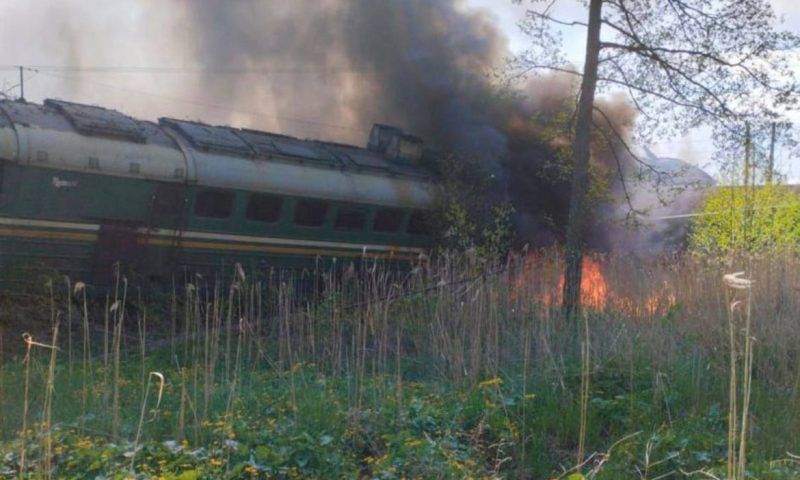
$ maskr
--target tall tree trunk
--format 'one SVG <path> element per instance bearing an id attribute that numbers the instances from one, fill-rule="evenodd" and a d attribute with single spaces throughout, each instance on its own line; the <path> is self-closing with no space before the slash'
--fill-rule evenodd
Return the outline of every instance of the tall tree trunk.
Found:
<path id="1" fill-rule="evenodd" d="M 563 290 L 563 312 L 566 318 L 576 316 L 580 310 L 580 289 L 582 274 L 582 264 L 588 208 L 587 196 L 589 184 L 588 171 L 590 155 L 591 128 L 598 69 L 600 47 L 601 11 L 604 0 L 590 0 L 585 62 L 576 120 L 573 150 L 573 174 L 571 188 L 570 206 L 566 240 L 566 259 L 565 280 Z"/>

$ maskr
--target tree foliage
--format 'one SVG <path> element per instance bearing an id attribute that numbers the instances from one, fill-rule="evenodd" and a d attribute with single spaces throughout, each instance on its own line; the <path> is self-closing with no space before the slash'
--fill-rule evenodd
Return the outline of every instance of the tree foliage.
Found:
<path id="1" fill-rule="evenodd" d="M 702 125 L 721 122 L 731 127 L 746 120 L 778 115 L 797 106 L 798 87 L 791 61 L 793 52 L 800 44 L 800 38 L 793 33 L 776 29 L 779 19 L 768 0 L 677 0 L 655 1 L 603 0 L 601 55 L 599 59 L 598 91 L 621 90 L 628 93 L 631 100 L 642 114 L 637 125 L 639 134 L 666 136 Z M 549 13 L 554 2 L 531 0 L 532 5 L 546 3 L 548 8 L 530 8 L 522 27 L 531 39 L 531 47 L 515 60 L 515 67 L 523 71 L 550 70 L 554 69 L 581 75 L 563 56 L 559 28 L 568 25 L 586 26 L 585 22 L 561 20 Z"/>
<path id="2" fill-rule="evenodd" d="M 800 194 L 790 187 L 783 185 L 765 185 L 754 189 L 743 187 L 722 187 L 715 190 L 708 196 L 698 216 L 693 222 L 690 239 L 690 247 L 693 252 L 701 254 L 721 254 L 745 251 L 756 252 L 771 249 L 794 249 L 800 247 Z"/>

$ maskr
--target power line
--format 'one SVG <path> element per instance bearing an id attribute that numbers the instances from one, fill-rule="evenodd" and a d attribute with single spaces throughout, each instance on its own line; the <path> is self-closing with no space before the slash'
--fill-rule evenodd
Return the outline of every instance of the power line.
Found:
<path id="1" fill-rule="evenodd" d="M 701 217 L 728 214 L 735 210 L 743 210 L 747 208 L 754 210 L 781 209 L 793 208 L 797 205 L 793 203 L 786 203 L 784 204 L 774 204 L 755 207 L 749 207 L 745 205 L 732 207 L 727 210 L 723 210 L 707 212 L 702 212 L 682 214 L 646 217 L 646 219 L 653 220 L 666 220 Z"/>
<path id="2" fill-rule="evenodd" d="M 236 113 L 294 123 L 351 131 L 366 134 L 366 130 L 337 124 L 264 113 L 256 111 L 235 109 L 227 106 L 143 91 L 71 76 L 70 73 L 107 73 L 138 74 L 192 74 L 205 75 L 209 74 L 230 75 L 327 74 L 356 74 L 360 75 L 376 73 L 364 70 L 320 68 L 316 67 L 271 69 L 223 68 L 197 68 L 154 66 L 85 66 L 54 65 L 0 65 L 0 71 L 15 71 L 20 69 L 65 80 L 90 84 L 121 91 L 159 98 L 173 102 Z M 689 142 L 673 142 L 669 141 L 657 142 L 652 145 L 669 145 L 675 147 L 690 147 L 696 153 L 705 154 L 716 152 L 714 148 L 697 148 L 693 145 L 713 142 L 715 139 L 696 139 Z M 8 89 L 21 87 L 21 83 Z"/>
<path id="3" fill-rule="evenodd" d="M 188 104 L 199 107 L 213 109 L 259 117 L 300 124 L 310 125 L 320 127 L 325 127 L 356 132 L 365 134 L 367 130 L 340 125 L 279 115 L 269 114 L 263 112 L 237 109 L 222 105 L 209 103 L 150 92 L 99 82 L 73 77 L 75 76 L 57 74 L 52 72 L 42 71 L 30 67 L 26 69 L 30 71 L 35 71 L 43 75 L 70 81 L 89 84 L 120 91 L 158 98 L 178 103 Z"/>
<path id="4" fill-rule="evenodd" d="M 362 133 L 368 133 L 363 129 L 329 123 L 271 114 L 255 111 L 235 109 L 227 106 L 182 98 L 124 87 L 95 81 L 64 74 L 67 70 L 59 73 L 43 70 L 37 66 L 25 67 L 26 70 L 55 78 L 74 82 L 85 83 L 125 92 L 138 94 L 190 105 L 261 117 L 302 124 L 327 127 Z M 15 70 L 20 67 L 0 66 L 0 70 L 9 68 Z M 78 72 L 81 67 L 63 67 L 74 69 L 70 71 Z M 708 153 L 714 150 L 701 149 L 695 151 Z M 679 146 L 691 145 L 693 143 L 684 143 Z M 110 69 L 115 67 L 97 67 Z M 152 67 L 140 67 L 144 69 Z"/>
<path id="5" fill-rule="evenodd" d="M 372 75 L 378 73 L 371 70 L 346 68 L 308 67 L 264 68 L 207 68 L 203 67 L 129 66 L 80 66 L 58 65 L 27 65 L 27 68 L 42 71 L 61 73 L 100 73 L 123 74 L 176 74 L 199 75 L 297 75 L 304 74 L 331 75 L 335 74 Z M 0 65 L 0 70 L 17 70 L 20 65 Z"/>

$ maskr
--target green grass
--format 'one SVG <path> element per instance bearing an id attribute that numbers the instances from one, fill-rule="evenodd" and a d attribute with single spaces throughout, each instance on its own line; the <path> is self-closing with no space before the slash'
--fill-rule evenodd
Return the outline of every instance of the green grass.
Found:
<path id="1" fill-rule="evenodd" d="M 53 296 L 53 317 L 60 320 L 50 428 L 45 423 L 50 348 L 31 349 L 27 424 L 30 430 L 22 435 L 25 374 L 24 349 L 9 353 L 0 367 L 0 476 L 17 477 L 25 438 L 25 478 L 535 478 L 564 478 L 577 471 L 593 479 L 641 479 L 726 477 L 728 446 L 728 305 L 734 294 L 721 285 L 722 266 L 688 260 L 659 269 L 615 260 L 604 266 L 611 296 L 607 309 L 588 312 L 590 358 L 582 371 L 578 326 L 564 323 L 543 301 L 552 290 L 545 265 L 532 269 L 513 265 L 501 275 L 480 276 L 495 267 L 452 258 L 450 264 L 431 266 L 399 284 L 398 278 L 378 270 L 326 278 L 315 295 L 299 303 L 289 284 L 240 277 L 232 288 L 197 279 L 173 304 L 171 298 L 141 302 L 121 286 L 107 304 L 119 302 L 105 323 L 105 299 L 89 300 L 91 357 L 83 357 L 83 296 Z M 795 318 L 793 257 L 773 257 L 753 266 L 755 358 L 747 444 L 749 478 L 784 479 L 800 477 L 800 463 L 789 454 L 800 450 L 800 366 L 797 355 L 800 336 Z M 650 292 L 666 289 L 675 297 L 675 304 L 653 311 L 631 309 L 622 297 L 642 306 Z M 584 457 L 576 459 L 580 440 L 582 372 L 589 377 Z M 161 372 L 166 380 L 161 402 L 154 376 L 143 408 L 149 372 Z M 21 328 L 6 317 L 4 343 L 11 348 L 9 330 Z M 48 323 L 49 300 L 36 307 Z M 71 363 L 66 322 L 69 310 L 72 335 Z M 44 328 L 33 337 L 45 345 L 49 336 Z"/>
<path id="2" fill-rule="evenodd" d="M 568 391 L 578 388 L 577 372 L 566 377 L 567 391 L 538 379 L 531 380 L 524 395 L 519 377 L 490 378 L 471 387 L 454 387 L 434 381 L 399 383 L 392 376 L 371 376 L 363 383 L 360 406 L 353 407 L 355 380 L 324 375 L 315 366 L 297 365 L 292 374 L 260 371 L 248 375 L 228 410 L 228 392 L 224 385 L 216 386 L 209 417 L 195 421 L 192 406 L 186 407 L 185 420 L 180 421 L 180 374 L 175 368 L 164 372 L 168 380 L 161 405 L 155 408 L 155 395 L 150 396 L 134 471 L 146 478 L 338 478 L 476 478 L 513 477 L 546 478 L 559 472 L 559 464 L 570 468 L 578 434 L 578 399 Z M 636 469 L 645 470 L 647 455 L 652 459 L 649 478 L 681 470 L 724 469 L 726 446 L 725 406 L 716 402 L 699 409 L 681 392 L 654 385 L 646 368 L 634 369 L 632 379 L 613 369 L 596 373 L 590 395 L 588 441 L 599 462 L 613 442 L 635 434 L 613 449 L 596 479 L 641 478 Z M 52 432 L 58 478 L 92 478 L 128 474 L 142 394 L 138 367 L 123 372 L 122 426 L 119 439 L 114 440 L 102 404 L 102 391 L 91 392 L 92 413 L 81 417 L 79 401 L 69 401 L 67 382 L 56 386 L 57 397 L 65 399 L 55 405 L 54 417 L 73 419 L 55 424 Z M 781 477 L 768 460 L 782 456 L 778 448 L 797 441 L 785 438 L 757 447 L 751 459 L 758 469 L 768 468 L 775 476 L 757 478 L 793 478 L 800 473 L 798 468 Z M 13 476 L 19 459 L 19 437 L 0 443 L 0 472 Z M 39 466 L 43 431 L 34 424 L 29 439 L 29 469 L 34 473 Z M 13 407 L 5 409 L 8 416 L 20 415 Z M 526 448 L 525 465 L 520 460 L 523 443 Z M 148 367 L 161 363 L 155 354 Z M 30 403 L 38 406 L 41 398 L 33 396 Z M 7 371 L 6 384 L 13 379 Z"/>

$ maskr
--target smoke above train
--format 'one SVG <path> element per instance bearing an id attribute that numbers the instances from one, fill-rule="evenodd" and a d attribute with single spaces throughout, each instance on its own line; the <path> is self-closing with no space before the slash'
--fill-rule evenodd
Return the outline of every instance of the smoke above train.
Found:
<path id="1" fill-rule="evenodd" d="M 276 111 L 288 113 L 299 108 L 295 100 L 306 92 L 342 92 L 335 96 L 317 93 L 307 100 L 327 120 L 355 128 L 376 121 L 397 125 L 413 132 L 446 153 L 477 158 L 495 178 L 496 189 L 511 200 L 517 212 L 517 228 L 522 242 L 547 246 L 561 237 L 569 200 L 567 180 L 546 173 L 560 160 L 554 153 L 553 144 L 564 140 L 542 132 L 553 125 L 530 120 L 563 116 L 576 90 L 575 78 L 551 75 L 530 80 L 511 95 L 499 88 L 496 74 L 510 55 L 507 41 L 486 13 L 466 10 L 461 2 L 449 0 L 390 2 L 358 1 L 288 2 L 246 2 L 232 5 L 209 2 L 199 9 L 194 2 L 184 2 L 183 15 L 196 38 L 195 59 L 207 68 L 232 70 L 286 64 L 302 58 L 302 64 L 323 67 L 330 75 L 298 74 L 294 84 L 261 85 L 255 95 L 268 100 Z M 203 77 L 203 86 L 211 91 L 221 91 L 243 103 L 254 95 L 246 82 L 232 83 L 217 74 Z M 619 131 L 628 132 L 635 118 L 634 111 L 619 100 L 606 105 Z M 322 129 L 321 136 L 341 136 L 341 132 Z M 346 69 L 350 74 L 335 74 Z"/>
<path id="2" fill-rule="evenodd" d="M 512 55 L 507 41 L 488 12 L 470 9 L 460 0 L 420 0 L 381 2 L 369 0 L 245 0 L 233 3 L 206 0 L 146 1 L 136 4 L 147 13 L 146 20 L 125 17 L 121 32 L 141 26 L 149 35 L 131 48 L 134 57 L 119 58 L 119 47 L 92 40 L 108 34 L 108 20 L 122 9 L 102 6 L 76 23 L 73 12 L 63 15 L 61 28 L 40 29 L 47 32 L 57 31 L 63 57 L 53 62 L 74 65 L 135 64 L 134 58 L 180 58 L 183 64 L 192 66 L 189 76 L 173 75 L 149 89 L 184 98 L 197 98 L 197 105 L 178 105 L 183 115 L 218 123 L 283 132 L 306 138 L 322 138 L 362 145 L 372 123 L 393 124 L 417 135 L 441 151 L 479 159 L 494 176 L 499 194 L 509 197 L 516 209 L 520 241 L 537 246 L 550 244 L 562 238 L 568 204 L 568 182 L 552 172 L 564 159 L 555 153 L 567 138 L 552 134 L 549 119 L 562 117 L 570 111 L 576 89 L 576 79 L 560 75 L 537 76 L 514 86 L 513 95 L 500 88 L 505 60 Z M 622 99 L 606 98 L 603 108 L 613 121 L 615 130 L 627 138 L 635 123 L 636 111 Z M 96 89 L 95 78 L 77 71 L 69 73 L 73 89 L 69 98 L 83 98 Z M 635 170 L 635 161 L 620 148 L 618 160 L 610 151 L 596 152 L 596 164 L 615 170 L 617 160 Z M 613 242 L 606 225 L 598 225 L 592 236 L 596 245 L 605 248 Z M 144 107 L 124 110 L 142 116 L 160 107 L 160 98 L 141 99 Z M 204 108 L 203 103 L 225 104 L 229 111 Z M 116 106 L 112 98 L 103 105 Z M 128 94 L 118 91 L 119 99 Z"/>

